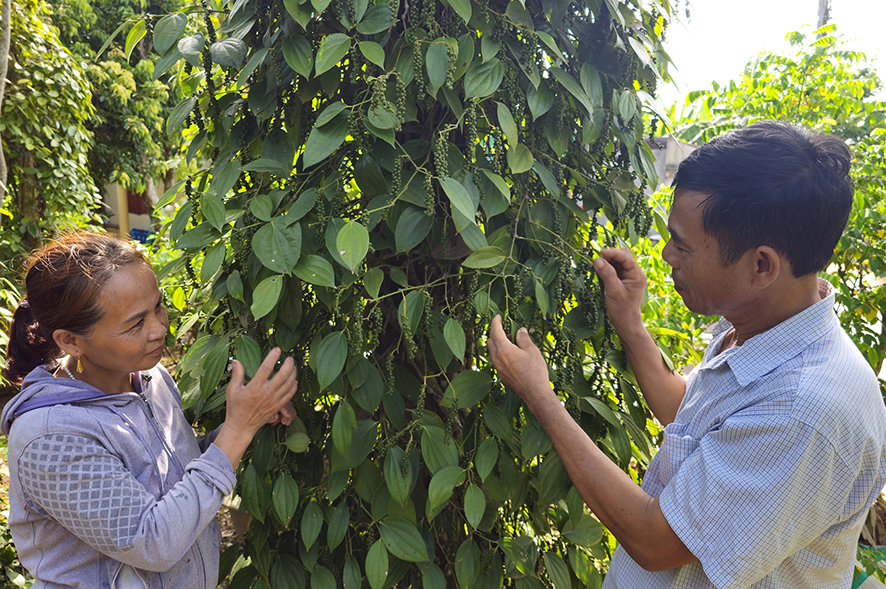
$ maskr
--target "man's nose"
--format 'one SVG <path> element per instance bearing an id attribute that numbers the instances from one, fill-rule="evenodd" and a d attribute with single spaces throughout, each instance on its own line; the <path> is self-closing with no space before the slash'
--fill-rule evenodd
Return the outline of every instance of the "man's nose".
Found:
<path id="1" fill-rule="evenodd" d="M 662 259 L 667 263 L 673 268 L 677 268 L 678 260 L 676 254 L 674 250 L 675 248 L 671 239 L 669 239 L 666 244 L 662 251 Z"/>

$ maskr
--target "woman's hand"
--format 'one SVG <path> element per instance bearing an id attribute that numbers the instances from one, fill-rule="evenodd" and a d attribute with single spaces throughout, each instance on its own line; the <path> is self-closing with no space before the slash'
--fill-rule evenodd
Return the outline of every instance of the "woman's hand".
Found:
<path id="1" fill-rule="evenodd" d="M 227 415 L 222 428 L 214 443 L 227 454 L 234 468 L 238 465 L 243 454 L 257 432 L 266 423 L 282 423 L 289 425 L 296 414 L 290 401 L 297 390 L 297 370 L 291 357 L 286 358 L 279 370 L 274 374 L 274 367 L 281 355 L 280 348 L 274 348 L 267 356 L 248 384 L 244 384 L 245 370 L 241 363 L 233 360 L 232 377 L 226 392 Z"/>
<path id="2" fill-rule="evenodd" d="M 287 426 L 291 424 L 296 415 L 295 409 L 291 402 L 287 402 L 281 410 L 266 423 L 273 425 L 279 423 Z"/>

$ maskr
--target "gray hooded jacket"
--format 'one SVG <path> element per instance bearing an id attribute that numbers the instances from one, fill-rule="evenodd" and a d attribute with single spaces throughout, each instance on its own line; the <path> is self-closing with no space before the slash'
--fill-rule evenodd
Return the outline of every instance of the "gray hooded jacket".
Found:
<path id="1" fill-rule="evenodd" d="M 8 458 L 11 479 L 10 486 L 9 524 L 22 564 L 38 579 L 33 588 L 123 589 L 127 587 L 201 589 L 217 586 L 220 531 L 215 517 L 224 496 L 231 492 L 236 480 L 228 457 L 213 444 L 203 453 L 181 409 L 181 397 L 169 374 L 159 365 L 150 371 L 133 374 L 137 393 L 105 394 L 80 381 L 55 377 L 42 366 L 31 372 L 23 382 L 22 390 L 3 410 L 0 431 L 9 435 Z"/>

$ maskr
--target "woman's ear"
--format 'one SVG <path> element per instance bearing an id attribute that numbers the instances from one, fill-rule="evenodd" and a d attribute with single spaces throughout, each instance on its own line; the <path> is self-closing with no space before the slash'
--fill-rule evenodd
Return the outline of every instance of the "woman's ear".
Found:
<path id="1" fill-rule="evenodd" d="M 81 355 L 80 350 L 80 338 L 75 334 L 67 330 L 62 329 L 54 330 L 52 337 L 58 347 L 69 356 L 77 357 Z"/>

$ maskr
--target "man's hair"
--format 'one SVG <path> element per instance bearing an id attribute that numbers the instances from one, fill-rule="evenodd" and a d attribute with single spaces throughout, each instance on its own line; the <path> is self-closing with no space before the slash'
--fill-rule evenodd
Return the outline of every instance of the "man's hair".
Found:
<path id="1" fill-rule="evenodd" d="M 849 174 L 851 155 L 845 143 L 838 137 L 811 134 L 807 129 L 779 121 L 763 121 L 714 139 L 693 152 L 681 163 L 673 181 L 674 191 L 693 191 L 709 195 L 703 203 L 703 227 L 706 233 L 718 240 L 723 266 L 731 265 L 749 250 L 762 245 L 770 246 L 789 259 L 795 278 L 818 272 L 826 267 L 846 225 L 853 201 L 853 189 Z"/>

